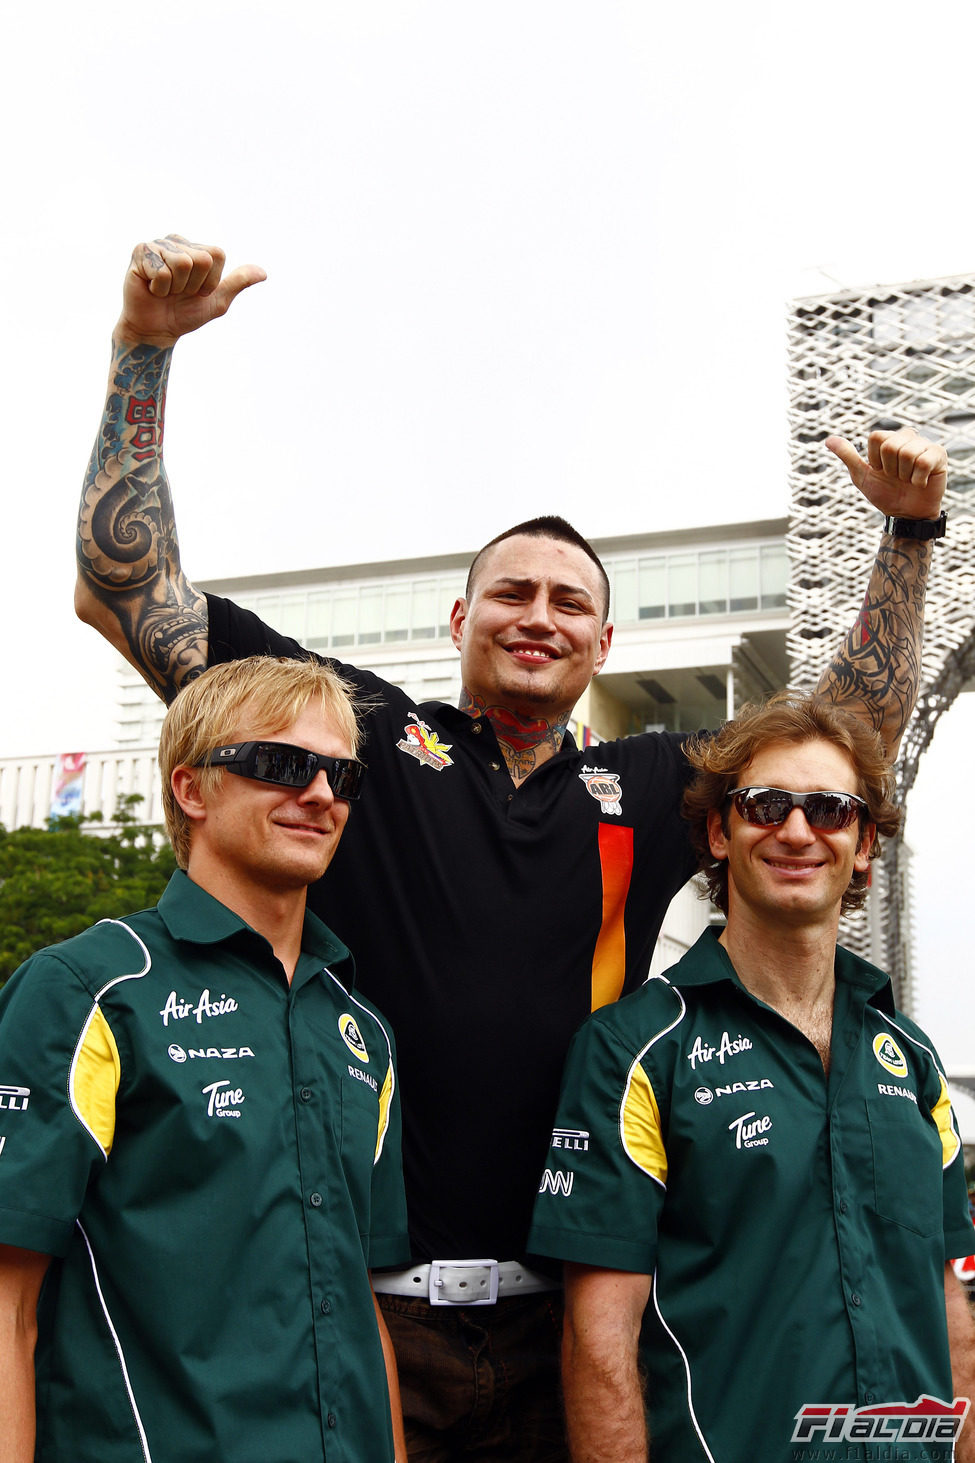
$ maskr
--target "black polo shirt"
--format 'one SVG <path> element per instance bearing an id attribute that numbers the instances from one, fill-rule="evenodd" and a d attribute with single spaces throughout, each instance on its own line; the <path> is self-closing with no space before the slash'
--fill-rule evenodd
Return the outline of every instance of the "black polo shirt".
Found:
<path id="1" fill-rule="evenodd" d="M 579 750 L 568 734 L 559 752 L 516 789 L 490 725 L 441 702 L 420 703 L 370 673 L 332 662 L 372 703 L 363 756 L 370 771 L 326 880 L 309 891 L 309 904 L 354 951 L 358 986 L 384 1010 L 396 1034 L 404 1130 L 404 1162 L 414 1257 L 519 1259 L 524 1253 L 532 1206 L 551 1131 L 564 1059 L 571 1037 L 589 1011 L 642 983 L 669 900 L 694 872 L 695 863 L 679 804 L 690 772 L 678 734 L 644 734 Z M 260 653 L 303 657 L 309 653 L 228 600 L 208 596 L 211 664 Z"/>

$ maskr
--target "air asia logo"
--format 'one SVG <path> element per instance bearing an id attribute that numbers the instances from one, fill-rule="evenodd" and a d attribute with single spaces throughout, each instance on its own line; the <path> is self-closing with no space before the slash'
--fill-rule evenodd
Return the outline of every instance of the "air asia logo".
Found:
<path id="1" fill-rule="evenodd" d="M 896 1077 L 905 1077 L 909 1071 L 905 1057 L 891 1035 L 887 1033 L 880 1033 L 874 1038 L 872 1046 L 875 1057 L 884 1068 Z"/>
<path id="2" fill-rule="evenodd" d="M 545 1169 L 538 1191 L 541 1195 L 548 1192 L 556 1196 L 561 1195 L 567 1197 L 571 1194 L 574 1178 L 574 1173 L 557 1170 Z"/>
<path id="3" fill-rule="evenodd" d="M 204 1096 L 208 1098 L 207 1116 L 211 1117 L 224 1118 L 241 1118 L 240 1106 L 245 1101 L 242 1089 L 231 1087 L 229 1080 L 219 1080 L 201 1089 Z"/>
<path id="4" fill-rule="evenodd" d="M 970 1406 L 970 1399 L 955 1399 L 950 1405 L 922 1393 L 914 1404 L 892 1403 L 856 1408 L 851 1406 L 830 1404 L 805 1404 L 797 1414 L 791 1442 L 869 1442 L 898 1443 L 917 1442 L 950 1444 L 958 1437 Z M 946 1447 L 943 1457 L 952 1456 L 950 1449 Z"/>
<path id="5" fill-rule="evenodd" d="M 354 1017 L 350 1014 L 344 1013 L 338 1018 L 338 1028 L 344 1042 L 354 1054 L 368 1063 L 369 1059 L 367 1049 Z"/>
<path id="6" fill-rule="evenodd" d="M 769 1141 L 766 1135 L 772 1126 L 772 1119 L 766 1115 L 758 1117 L 755 1111 L 750 1111 L 728 1124 L 728 1130 L 735 1133 L 736 1149 L 751 1148 L 768 1145 Z"/>
<path id="7" fill-rule="evenodd" d="M 727 1057 L 752 1049 L 752 1042 L 740 1033 L 736 1038 L 730 1038 L 729 1033 L 724 1031 L 717 1046 L 712 1045 L 702 1040 L 700 1036 L 696 1037 L 687 1058 L 693 1070 L 697 1063 L 705 1064 L 716 1056 L 722 1065 Z"/>
<path id="8" fill-rule="evenodd" d="M 191 1048 L 187 1051 L 177 1044 L 171 1044 L 168 1049 L 168 1056 L 175 1062 L 179 1064 L 185 1063 L 188 1059 L 215 1059 L 229 1060 L 255 1056 L 253 1050 L 248 1047 L 225 1047 Z"/>
<path id="9" fill-rule="evenodd" d="M 404 738 L 396 743 L 397 747 L 425 765 L 440 770 L 453 765 L 453 760 L 447 755 L 452 745 L 440 743 L 439 735 L 413 713 L 410 713 L 408 722 L 404 728 Z"/>
<path id="10" fill-rule="evenodd" d="M 584 765 L 578 776 L 591 796 L 601 804 L 601 811 L 608 815 L 622 815 L 621 797 L 622 793 L 618 774 L 607 770 Z"/>
<path id="11" fill-rule="evenodd" d="M 18 1086 L 0 1086 L 0 1111 L 23 1111 L 27 1109 L 30 1095 L 30 1089 Z"/>
<path id="12" fill-rule="evenodd" d="M 205 1019 L 237 1011 L 238 1003 L 231 997 L 221 994 L 219 998 L 212 998 L 208 988 L 202 992 L 198 1001 L 195 1005 L 178 996 L 174 989 L 170 992 L 160 1013 L 164 1026 L 168 1026 L 170 1020 L 177 1021 L 189 1016 L 194 1017 L 198 1025 Z"/>
<path id="13" fill-rule="evenodd" d="M 576 1130 L 557 1128 L 552 1131 L 551 1148 L 581 1152 L 586 1152 L 589 1148 L 590 1133 L 586 1130 Z"/>

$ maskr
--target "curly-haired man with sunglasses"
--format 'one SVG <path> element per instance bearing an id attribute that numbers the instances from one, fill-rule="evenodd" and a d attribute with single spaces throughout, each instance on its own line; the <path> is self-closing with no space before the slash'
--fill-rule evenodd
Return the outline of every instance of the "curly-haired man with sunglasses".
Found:
<path id="1" fill-rule="evenodd" d="M 406 1463 L 393 1348 L 370 1286 L 371 1267 L 400 1262 L 409 1254 L 400 1152 L 399 1100 L 391 1032 L 377 1010 L 353 991 L 353 962 L 344 944 L 306 908 L 306 891 L 329 867 L 362 782 L 356 715 L 347 685 L 318 662 L 255 658 L 217 667 L 189 684 L 170 707 L 159 743 L 165 818 L 179 867 L 156 908 L 100 924 L 26 962 L 0 993 L 0 1093 L 5 1111 L 0 1151 L 0 1453 L 3 1463 L 129 1463 L 178 1458 L 183 1463 L 262 1463 L 285 1458 L 311 1463 Z"/>
<path id="2" fill-rule="evenodd" d="M 950 1452 L 975 1384 L 975 1344 L 968 1303 L 947 1261 L 972 1249 L 963 1155 L 940 1062 L 924 1032 L 895 1009 L 886 975 L 836 944 L 840 913 L 864 903 L 870 861 L 899 826 L 888 762 L 878 738 L 861 722 L 823 699 L 782 694 L 687 748 L 696 774 L 683 803 L 708 890 L 727 923 L 708 930 L 675 967 L 585 1023 L 570 1051 L 549 1162 L 536 1205 L 532 1248 L 567 1262 L 563 1374 L 572 1458 L 581 1463 L 643 1463 L 650 1437 L 654 1463 L 771 1463 L 820 1458 L 971 1459 L 968 1435 Z"/>

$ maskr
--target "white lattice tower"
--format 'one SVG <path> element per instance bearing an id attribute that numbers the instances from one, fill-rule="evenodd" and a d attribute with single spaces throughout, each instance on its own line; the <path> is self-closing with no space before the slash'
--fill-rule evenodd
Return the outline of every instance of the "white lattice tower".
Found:
<path id="1" fill-rule="evenodd" d="M 928 590 L 920 701 L 904 739 L 898 765 L 898 796 L 905 801 L 939 718 L 975 671 L 975 275 L 895 286 L 883 286 L 796 301 L 789 311 L 791 514 L 787 543 L 790 561 L 790 630 L 787 637 L 791 684 L 810 689 L 857 614 L 879 539 L 881 518 L 852 487 L 845 471 L 822 444 L 827 435 L 839 432 L 863 448 L 869 430 L 906 424 L 947 445 L 949 456 L 948 537 L 936 546 Z M 889 846 L 877 869 L 886 965 L 904 1002 L 909 995 L 910 931 L 905 919 L 903 851 L 900 841 Z M 868 954 L 869 930 L 863 915 L 845 922 L 843 941 Z"/>

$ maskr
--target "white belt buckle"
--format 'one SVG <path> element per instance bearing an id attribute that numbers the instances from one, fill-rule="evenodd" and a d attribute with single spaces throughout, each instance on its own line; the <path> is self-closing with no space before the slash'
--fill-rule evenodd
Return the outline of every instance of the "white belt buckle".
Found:
<path id="1" fill-rule="evenodd" d="M 452 1305 L 475 1306 L 493 1305 L 497 1303 L 499 1283 L 499 1263 L 492 1259 L 469 1259 L 467 1260 L 432 1261 L 430 1266 L 429 1289 L 429 1300 L 431 1305 L 447 1306 Z M 453 1278 L 447 1279 L 442 1273 L 442 1271 L 488 1269 L 488 1293 L 476 1299 L 461 1295 L 444 1296 L 442 1292 L 449 1285 L 452 1290 L 464 1288 L 469 1282 Z"/>

